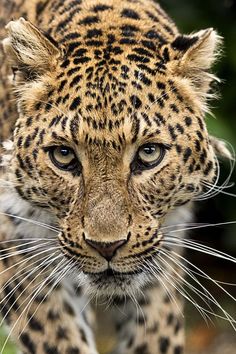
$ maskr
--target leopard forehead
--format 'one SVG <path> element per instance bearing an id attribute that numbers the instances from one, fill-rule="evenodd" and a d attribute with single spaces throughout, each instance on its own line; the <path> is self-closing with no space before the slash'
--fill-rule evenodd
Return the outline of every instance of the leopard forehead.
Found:
<path id="1" fill-rule="evenodd" d="M 70 0 L 62 10 L 60 2 L 54 4 L 51 10 L 58 11 L 59 15 L 56 19 L 52 17 L 42 23 L 42 27 L 47 28 L 48 38 L 52 41 L 51 36 L 57 40 L 57 44 L 63 53 L 57 61 L 52 72 L 46 72 L 38 82 L 32 81 L 20 88 L 20 108 L 23 118 L 23 125 L 30 126 L 32 122 L 39 130 L 38 121 L 42 122 L 51 130 L 56 126 L 61 126 L 63 133 L 69 124 L 75 138 L 79 124 L 83 133 L 79 135 L 79 140 L 99 141 L 110 140 L 113 132 L 121 127 L 118 136 L 113 141 L 114 146 L 121 137 L 122 133 L 126 133 L 126 138 L 134 142 L 140 130 L 142 135 L 151 137 L 157 135 L 160 131 L 162 126 L 169 125 L 170 136 L 175 137 L 174 128 L 179 132 L 183 131 L 183 125 L 192 120 L 188 115 L 195 115 L 192 107 L 196 102 L 196 109 L 200 115 L 197 97 L 194 102 L 195 94 L 188 85 L 173 79 L 171 66 L 174 58 L 178 56 L 176 49 L 177 44 L 170 44 L 178 34 L 177 29 L 158 6 L 151 2 L 138 2 L 134 4 L 124 1 L 111 1 L 109 5 L 91 2 L 86 3 L 78 1 L 71 6 Z M 161 19 L 161 23 L 157 22 L 157 18 Z M 175 119 L 172 127 L 171 119 Z"/>

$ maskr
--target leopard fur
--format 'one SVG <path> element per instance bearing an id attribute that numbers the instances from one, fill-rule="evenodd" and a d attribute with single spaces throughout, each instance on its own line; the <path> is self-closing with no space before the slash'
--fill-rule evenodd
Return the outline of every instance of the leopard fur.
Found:
<path id="1" fill-rule="evenodd" d="M 19 348 L 26 354 L 96 354 L 95 331 L 107 320 L 118 336 L 112 353 L 123 354 L 182 354 L 184 350 L 183 298 L 174 285 L 182 279 L 178 264 L 161 263 L 164 268 L 157 273 L 157 266 L 165 238 L 165 227 L 177 230 L 176 224 L 184 224 L 192 220 L 192 202 L 202 191 L 202 181 L 213 183 L 216 174 L 217 162 L 214 150 L 216 146 L 227 155 L 224 145 L 209 137 L 204 120 L 211 83 L 215 78 L 209 71 L 216 58 L 220 39 L 212 28 L 189 35 L 181 35 L 173 22 L 158 4 L 150 0 L 4 0 L 1 12 L 1 36 L 3 40 L 1 67 L 0 99 L 2 107 L 0 118 L 0 136 L 3 143 L 1 177 L 6 183 L 0 190 L 0 210 L 8 215 L 1 215 L 1 280 L 3 305 L 2 313 Z M 53 146 L 65 146 L 73 149 L 79 161 L 76 169 L 69 171 L 56 168 L 48 149 Z M 143 166 L 136 158 L 137 151 L 146 144 L 158 144 L 164 156 L 160 163 L 151 168 Z M 104 316 L 96 317 L 96 306 L 104 310 Z M 171 281 L 167 282 L 165 272 L 169 274 Z M 184 236 L 184 230 L 177 234 Z"/>

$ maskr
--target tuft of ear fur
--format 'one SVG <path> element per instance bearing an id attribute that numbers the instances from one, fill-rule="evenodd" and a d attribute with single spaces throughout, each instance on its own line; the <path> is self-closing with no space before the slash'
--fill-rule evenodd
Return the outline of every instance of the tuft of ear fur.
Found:
<path id="1" fill-rule="evenodd" d="M 232 155 L 232 154 L 227 146 L 227 144 L 226 142 L 219 139 L 215 137 L 211 136 L 208 138 L 210 139 L 210 143 L 213 148 L 214 151 L 216 155 L 230 160 L 234 160 L 234 158 Z M 229 144 L 228 144 L 229 146 L 231 145 Z"/>
<path id="2" fill-rule="evenodd" d="M 211 28 L 210 29 L 202 30 L 196 33 L 189 35 L 180 35 L 170 44 L 176 53 L 177 62 L 174 69 L 176 74 L 183 77 L 189 79 L 194 88 L 204 99 L 213 95 L 209 93 L 210 83 L 214 80 L 220 81 L 209 70 L 216 60 L 220 53 L 220 46 L 222 39 L 217 33 L 216 31 Z"/>
<path id="3" fill-rule="evenodd" d="M 3 40 L 3 47 L 10 60 L 13 67 L 22 72 L 29 78 L 42 73 L 51 69 L 60 55 L 60 51 L 54 41 L 49 38 L 41 31 L 28 21 L 23 18 L 17 19 L 19 20 L 9 22 L 6 27 L 9 36 Z"/>

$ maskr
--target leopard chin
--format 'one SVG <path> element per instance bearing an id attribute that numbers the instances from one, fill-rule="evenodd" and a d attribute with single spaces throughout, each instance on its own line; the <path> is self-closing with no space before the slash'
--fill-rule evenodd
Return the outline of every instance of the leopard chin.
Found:
<path id="1" fill-rule="evenodd" d="M 113 272 L 111 268 L 103 272 L 95 274 L 83 274 L 78 278 L 83 279 L 83 283 L 86 283 L 85 287 L 87 292 L 98 297 L 106 297 L 111 298 L 116 297 L 121 298 L 126 297 L 130 297 L 133 295 L 138 296 L 142 294 L 142 289 L 153 284 L 153 280 L 150 275 L 144 272 L 140 271 L 136 273 L 129 273 L 129 274 Z"/>

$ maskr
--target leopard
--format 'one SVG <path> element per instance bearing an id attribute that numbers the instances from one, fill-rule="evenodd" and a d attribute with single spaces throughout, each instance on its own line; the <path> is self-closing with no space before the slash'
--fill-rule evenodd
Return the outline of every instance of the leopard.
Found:
<path id="1" fill-rule="evenodd" d="M 218 154 L 230 159 L 230 152 L 223 141 L 209 135 L 204 118 L 209 109 L 209 100 L 215 95 L 214 84 L 218 79 L 212 72 L 212 68 L 220 53 L 222 40 L 215 29 L 209 28 L 186 35 L 179 32 L 177 26 L 157 2 L 150 0 L 2 0 L 0 20 L 1 26 L 0 138 L 1 142 L 0 232 L 1 238 L 0 277 L 0 296 L 2 317 L 9 330 L 9 334 L 22 354 L 96 354 L 103 352 L 117 354 L 184 354 L 185 348 L 184 297 L 185 269 L 182 264 L 187 227 L 194 219 L 194 202 L 206 193 L 206 186 L 214 185 L 219 171 Z"/>

